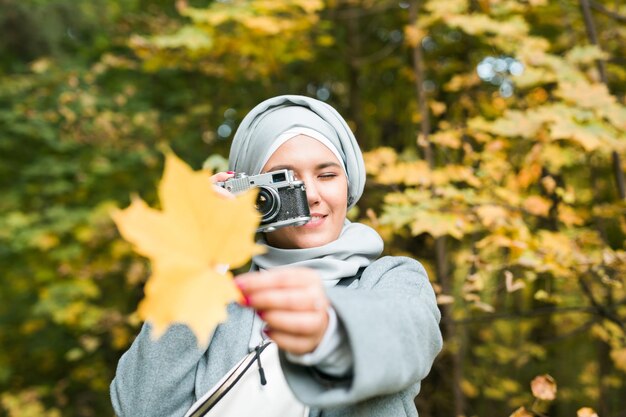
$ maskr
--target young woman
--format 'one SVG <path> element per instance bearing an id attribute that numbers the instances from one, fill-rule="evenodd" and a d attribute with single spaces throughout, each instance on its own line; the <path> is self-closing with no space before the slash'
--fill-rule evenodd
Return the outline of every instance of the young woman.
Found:
<path id="1" fill-rule="evenodd" d="M 381 257 L 384 242 L 372 228 L 346 220 L 347 210 L 356 204 L 364 188 L 365 172 L 362 155 L 357 142 L 343 118 L 328 104 L 302 96 L 280 96 L 261 102 L 245 117 L 235 135 L 229 158 L 231 170 L 251 175 L 287 168 L 305 183 L 311 220 L 303 226 L 282 228 L 261 237 L 260 243 L 267 247 L 267 252 L 254 257 L 251 271 L 235 279 L 245 298 L 244 305 L 230 305 L 228 322 L 218 326 L 206 351 L 199 350 L 193 334 L 184 326 L 173 326 L 157 342 L 150 339 L 150 325 L 146 324 L 129 350 L 121 359 L 111 389 L 112 402 L 119 417 L 184 416 L 189 408 L 265 337 L 271 338 L 279 348 L 280 366 L 291 392 L 303 404 L 309 407 L 309 416 L 417 416 L 414 399 L 443 343 L 438 326 L 440 315 L 425 270 L 417 261 L 404 257 Z M 361 276 L 347 287 L 335 286 L 341 279 L 354 276 L 361 271 Z M 233 174 L 221 173 L 214 176 L 214 180 L 223 181 Z"/>

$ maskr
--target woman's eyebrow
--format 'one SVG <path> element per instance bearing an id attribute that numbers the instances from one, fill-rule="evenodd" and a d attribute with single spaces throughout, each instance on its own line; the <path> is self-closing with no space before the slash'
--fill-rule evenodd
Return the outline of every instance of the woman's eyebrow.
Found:
<path id="1" fill-rule="evenodd" d="M 341 168 L 341 165 L 335 162 L 329 161 L 328 162 L 324 162 L 319 164 L 315 166 L 315 169 L 318 170 L 324 169 L 330 167 L 334 167 Z M 266 172 L 270 172 L 278 170 L 287 169 L 294 171 L 296 171 L 296 169 L 293 165 L 285 164 L 281 164 L 283 165 L 278 165 L 270 167 Z"/>
<path id="2" fill-rule="evenodd" d="M 325 162 L 317 165 L 316 168 L 317 170 L 322 169 L 330 167 L 334 167 L 341 168 L 341 165 L 335 162 L 334 162 L 328 161 L 330 162 Z"/>
<path id="3" fill-rule="evenodd" d="M 290 170 L 295 171 L 295 170 L 294 166 L 290 165 L 277 165 L 271 167 L 267 170 L 264 172 L 270 172 L 279 170 L 286 169 Z"/>

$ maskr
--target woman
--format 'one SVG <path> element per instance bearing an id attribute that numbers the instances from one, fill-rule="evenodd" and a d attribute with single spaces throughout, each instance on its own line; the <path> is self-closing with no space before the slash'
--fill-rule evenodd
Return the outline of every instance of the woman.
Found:
<path id="1" fill-rule="evenodd" d="M 245 298 L 244 306 L 230 305 L 228 322 L 218 326 L 206 351 L 198 351 L 194 335 L 185 326 L 173 326 L 156 343 L 149 338 L 150 326 L 146 325 L 120 361 L 111 389 L 112 402 L 119 417 L 181 416 L 235 364 L 261 341 L 263 333 L 271 338 L 279 348 L 280 363 L 289 387 L 297 399 L 311 408 L 308 416 L 418 416 L 413 401 L 442 344 L 438 323 L 440 318 L 434 295 L 423 267 L 416 261 L 403 257 L 380 257 L 384 243 L 375 231 L 366 226 L 346 220 L 346 211 L 356 204 L 364 188 L 365 172 L 361 151 L 346 122 L 333 108 L 322 102 L 302 96 L 280 96 L 262 102 L 245 117 L 235 135 L 229 158 L 231 170 L 252 175 L 284 168 L 291 169 L 305 184 L 311 219 L 305 226 L 281 228 L 262 237 L 260 243 L 267 247 L 267 252 L 254 257 L 251 271 L 235 279 Z M 335 286 L 340 279 L 356 276 L 360 271 L 362 275 L 347 287 Z M 213 180 L 220 181 L 232 176 L 232 172 L 216 174 Z"/>

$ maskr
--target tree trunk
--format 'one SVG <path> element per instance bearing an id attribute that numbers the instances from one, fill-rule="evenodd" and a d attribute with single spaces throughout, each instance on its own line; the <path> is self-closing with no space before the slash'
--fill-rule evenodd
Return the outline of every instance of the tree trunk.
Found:
<path id="1" fill-rule="evenodd" d="M 354 123 L 355 134 L 361 146 L 366 149 L 370 149 L 373 145 L 370 141 L 365 130 L 362 114 L 362 105 L 361 90 L 359 85 L 360 71 L 359 58 L 361 54 L 361 39 L 359 17 L 360 16 L 356 15 L 347 19 L 347 38 L 348 52 L 347 50 L 348 66 L 349 98 L 349 117 Z"/>
<path id="2" fill-rule="evenodd" d="M 444 336 L 448 341 L 448 345 L 454 347 L 450 353 L 452 368 L 452 388 L 454 404 L 454 412 L 457 417 L 464 416 L 465 398 L 461 389 L 463 377 L 462 362 L 462 347 L 456 331 L 456 327 L 452 315 L 452 306 L 445 304 L 442 308 L 442 319 Z M 424 157 L 431 169 L 435 168 L 435 163 L 432 144 L 430 143 L 429 136 L 431 128 L 429 111 L 426 93 L 423 88 L 424 75 L 423 54 L 419 43 L 412 49 L 412 58 L 415 76 L 415 86 L 419 109 L 421 114 L 420 133 L 418 144 L 423 150 Z M 452 295 L 453 286 L 447 262 L 446 237 L 437 237 L 435 241 L 437 279 L 444 294 Z M 417 24 L 419 5 L 419 0 L 414 0 L 409 6 L 409 24 L 413 25 Z"/>
<path id="3" fill-rule="evenodd" d="M 585 23 L 588 38 L 591 44 L 600 46 L 598 40 L 597 33 L 591 10 L 589 0 L 580 0 L 580 4 Z M 626 183 L 624 177 L 620 155 L 614 150 L 612 154 L 613 170 L 620 199 L 626 199 Z M 608 87 L 608 81 L 605 61 L 600 58 L 597 62 L 598 69 L 601 81 Z"/>

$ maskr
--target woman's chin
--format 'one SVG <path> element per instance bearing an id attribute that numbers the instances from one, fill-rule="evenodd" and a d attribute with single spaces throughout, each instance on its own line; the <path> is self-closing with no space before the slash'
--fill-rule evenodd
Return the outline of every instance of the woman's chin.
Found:
<path id="1" fill-rule="evenodd" d="M 285 228 L 282 234 L 280 230 L 267 235 L 267 242 L 272 246 L 285 249 L 308 249 L 323 246 L 337 239 L 337 235 L 325 230 L 313 229 L 302 226 L 301 227 Z M 288 231 L 286 229 L 293 229 Z"/>

